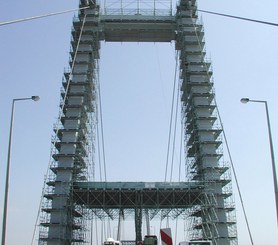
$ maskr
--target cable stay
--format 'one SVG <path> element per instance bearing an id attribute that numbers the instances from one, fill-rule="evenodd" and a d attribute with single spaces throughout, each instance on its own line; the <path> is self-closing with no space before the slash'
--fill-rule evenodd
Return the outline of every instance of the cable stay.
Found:
<path id="1" fill-rule="evenodd" d="M 72 9 L 64 11 L 51 13 L 41 15 L 30 17 L 23 18 L 19 19 L 13 20 L 2 22 L 0 22 L 0 26 L 8 25 L 12 24 L 16 24 L 17 23 L 29 21 L 37 19 L 44 18 L 52 16 L 64 14 L 77 11 L 86 9 L 91 8 L 88 6 L 86 7 L 84 7 L 76 9 Z"/>
<path id="2" fill-rule="evenodd" d="M 178 87 L 177 91 L 176 100 L 175 116 L 174 120 L 175 120 L 173 136 L 172 148 L 172 152 L 171 167 L 170 178 L 170 182 L 174 181 L 173 180 L 173 176 L 174 160 L 176 139 L 177 132 L 178 110 L 179 100 L 180 90 Z M 176 75 L 175 78 L 175 80 L 177 80 L 179 79 L 176 79 Z M 177 75 L 177 72 L 176 73 Z"/>
<path id="3" fill-rule="evenodd" d="M 50 13 L 36 16 L 23 18 L 19 19 L 1 22 L 0 21 L 0 26 L 15 24 L 17 23 L 29 21 L 42 18 L 50 17 L 52 16 L 64 14 L 81 10 L 84 10 L 90 8 L 89 6 L 85 7 L 84 7 L 76 9 L 72 9 L 59 12 Z M 237 19 L 245 21 L 253 22 L 261 24 L 274 26 L 278 27 L 278 23 L 271 22 L 254 19 L 243 17 L 231 15 L 221 13 L 210 11 L 198 9 L 197 11 L 200 12 L 215 15 L 226 17 L 230 18 Z"/>
<path id="4" fill-rule="evenodd" d="M 103 121 L 102 104 L 101 93 L 101 89 L 100 85 L 99 78 L 98 78 L 98 100 L 99 104 L 98 108 L 100 120 L 100 129 L 98 129 L 98 132 L 99 136 L 97 137 L 101 137 L 101 146 L 99 141 L 99 148 L 101 147 L 102 155 L 103 165 L 104 177 L 104 181 L 107 182 L 107 177 L 106 164 L 105 151 L 104 134 Z M 99 77 L 99 69 L 98 71 L 98 77 Z M 101 154 L 100 152 L 100 148 L 99 150 L 99 154 Z M 100 172 L 101 170 L 101 165 L 100 167 Z"/>
<path id="5" fill-rule="evenodd" d="M 178 59 L 178 52 L 176 52 L 175 67 L 174 82 L 173 87 L 172 98 L 171 109 L 170 118 L 169 131 L 167 149 L 166 163 L 165 170 L 165 176 L 164 180 L 166 183 L 168 170 L 169 161 L 170 149 L 171 139 L 171 135 L 173 134 L 174 140 L 173 138 L 172 158 L 170 174 L 170 181 L 172 181 L 173 160 L 173 159 L 175 143 L 176 128 L 177 114 L 177 108 L 176 108 L 175 119 L 174 116 L 175 96 L 176 92 L 177 82 L 178 78 L 177 80 Z M 174 133 L 172 133 L 172 129 L 173 125 L 173 119 L 175 120 L 174 129 Z M 178 103 L 176 103 L 176 107 L 178 106 Z M 177 100 L 179 96 L 177 94 Z"/>
<path id="6" fill-rule="evenodd" d="M 230 149 L 228 143 L 228 142 L 224 128 L 220 114 L 216 101 L 216 99 L 214 99 L 215 105 L 216 103 L 216 108 L 219 119 L 220 124 L 223 131 L 223 135 L 229 158 L 231 165 L 233 174 L 235 179 L 236 185 L 240 200 L 242 209 L 243 211 L 245 222 L 247 227 L 250 240 L 252 245 L 254 245 L 251 230 L 249 224 L 245 207 L 242 196 L 238 180 L 236 171 L 234 165 Z"/>
<path id="7" fill-rule="evenodd" d="M 253 19 L 237 16 L 225 14 L 214 12 L 205 10 L 201 10 L 199 9 L 196 11 L 209 14 L 211 14 L 225 17 L 237 19 L 245 21 L 253 22 L 261 24 L 269 25 L 278 27 L 278 23 L 269 22 L 260 20 Z"/>

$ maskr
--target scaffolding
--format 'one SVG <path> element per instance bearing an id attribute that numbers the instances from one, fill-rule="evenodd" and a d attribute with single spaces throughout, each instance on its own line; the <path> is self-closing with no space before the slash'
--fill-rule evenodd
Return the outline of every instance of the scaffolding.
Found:
<path id="1" fill-rule="evenodd" d="M 153 1 L 147 0 L 144 1 L 140 0 L 122 0 L 118 1 L 114 0 L 104 0 L 103 5 L 103 9 L 101 9 L 101 14 L 104 15 L 116 15 L 123 16 L 130 15 L 159 16 L 171 16 L 173 15 L 172 10 L 172 1 L 170 0 L 151 0 Z"/>
<path id="2" fill-rule="evenodd" d="M 153 219 L 158 216 L 162 219 L 170 216 L 175 219 L 183 215 L 188 221 L 188 233 L 191 240 L 207 239 L 212 241 L 214 245 L 237 245 L 236 225 L 229 167 L 222 159 L 222 144 L 221 137 L 222 129 L 218 124 L 214 95 L 211 64 L 206 59 L 203 25 L 198 21 L 196 0 L 181 0 L 176 8 L 176 13 L 173 15 L 172 2 L 168 0 L 104 1 L 103 8 L 93 0 L 80 0 L 80 7 L 90 7 L 79 11 L 79 15 L 73 22 L 69 68 L 65 71 L 62 83 L 59 120 L 54 129 L 52 159 L 41 213 L 39 245 L 54 245 L 83 244 L 88 241 L 87 221 L 96 217 L 100 219 L 108 218 L 113 219 L 120 214 L 132 216 L 135 221 L 136 241 L 142 240 L 141 229 L 143 216 Z M 190 182 L 172 183 L 92 182 L 93 168 L 94 142 L 97 119 L 98 62 L 101 41 L 124 42 L 175 42 L 179 54 L 181 102 L 185 133 L 187 174 Z"/>

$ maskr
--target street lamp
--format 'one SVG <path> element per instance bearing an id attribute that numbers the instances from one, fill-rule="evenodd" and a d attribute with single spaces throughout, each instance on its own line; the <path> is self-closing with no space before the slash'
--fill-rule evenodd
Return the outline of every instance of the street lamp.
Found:
<path id="1" fill-rule="evenodd" d="M 277 226 L 278 224 L 278 192 L 277 179 L 276 170 L 274 153 L 273 146 L 271 131 L 270 123 L 269 114 L 268 108 L 267 101 L 257 100 L 252 100 L 248 98 L 242 98 L 240 101 L 243 103 L 253 102 L 260 103 L 264 103 L 266 112 L 268 129 L 269 140 L 270 148 L 271 155 L 272 165 L 273 178 L 275 195 L 276 206 L 276 210 Z"/>
<path id="2" fill-rule="evenodd" d="M 10 125 L 9 141 L 8 150 L 7 160 L 6 173 L 5 191 L 4 202 L 3 215 L 2 232 L 2 236 L 1 245 L 5 245 L 6 235 L 6 228 L 7 212 L 8 196 L 9 182 L 10 162 L 11 155 L 12 137 L 13 124 L 14 112 L 14 106 L 16 101 L 30 100 L 37 101 L 41 98 L 38 96 L 31 96 L 33 97 L 25 98 L 19 98 L 13 99 L 12 103 L 12 107 Z"/>

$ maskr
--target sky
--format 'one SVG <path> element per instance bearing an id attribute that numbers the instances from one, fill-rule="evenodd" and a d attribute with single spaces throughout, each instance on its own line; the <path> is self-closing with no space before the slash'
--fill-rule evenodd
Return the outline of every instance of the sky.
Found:
<path id="1" fill-rule="evenodd" d="M 25 101 L 16 103 L 12 150 L 7 235 L 7 245 L 19 243 L 30 244 L 37 214 L 44 179 L 49 161 L 53 126 L 57 119 L 59 110 L 61 79 L 69 58 L 70 42 L 70 32 L 74 13 L 62 15 L 0 27 L 0 85 L 0 217 L 2 221 L 3 197 L 12 99 L 38 95 L 42 98 L 39 102 Z M 268 101 L 274 149 L 277 156 L 278 133 L 277 96 L 278 81 L 277 66 L 278 44 L 277 46 L 278 31 L 277 27 L 264 25 L 206 14 L 200 14 L 205 30 L 206 51 L 212 62 L 213 67 L 216 98 L 241 190 L 253 238 L 255 244 L 276 244 L 278 239 L 273 183 L 265 110 L 263 104 L 253 103 L 245 104 L 239 103 L 242 97 Z M 174 44 L 110 43 L 101 43 L 100 74 L 107 173 L 107 180 L 138 181 L 164 181 L 164 175 L 172 89 L 175 66 L 175 57 Z M 198 0 L 199 9 L 268 21 L 278 23 L 277 9 L 278 3 L 274 0 L 236 0 L 232 1 L 218 0 Z M 78 0 L 29 0 L 15 1 L 0 1 L 0 22 L 9 20 L 72 9 L 78 7 Z M 240 245 L 251 245 L 235 185 L 234 191 L 237 208 L 238 240 Z M 229 160 L 226 153 L 225 160 Z"/>

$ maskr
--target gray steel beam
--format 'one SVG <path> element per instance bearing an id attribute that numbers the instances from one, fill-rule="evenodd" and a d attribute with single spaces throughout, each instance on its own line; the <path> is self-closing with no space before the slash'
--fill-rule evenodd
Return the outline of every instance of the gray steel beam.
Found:
<path id="1" fill-rule="evenodd" d="M 137 182 L 78 182 L 74 184 L 74 201 L 79 205 L 83 205 L 91 209 L 132 209 L 136 208 L 147 209 L 178 209 L 188 208 L 200 204 L 200 196 L 204 187 L 201 183 L 197 184 L 183 183 L 177 184 L 165 183 L 164 186 L 153 181 L 153 185 L 148 182 L 146 186 L 154 186 L 152 187 L 141 187 L 144 186 L 144 182 L 135 183 Z"/>

